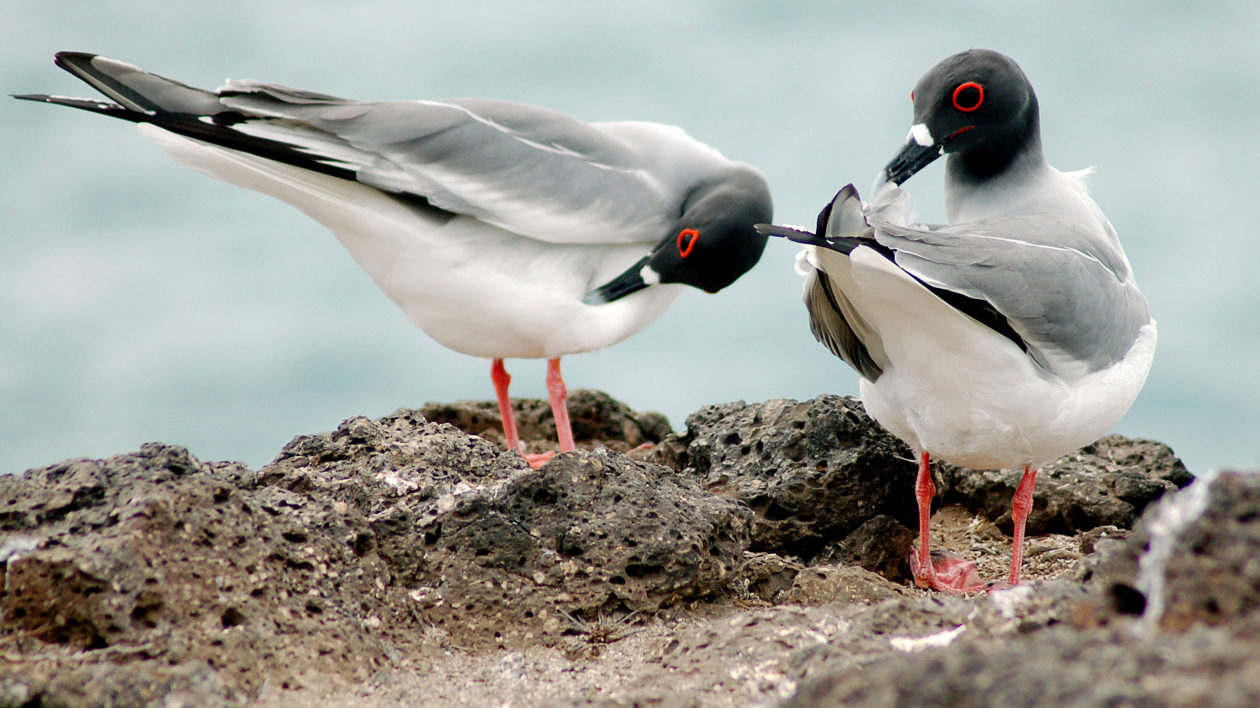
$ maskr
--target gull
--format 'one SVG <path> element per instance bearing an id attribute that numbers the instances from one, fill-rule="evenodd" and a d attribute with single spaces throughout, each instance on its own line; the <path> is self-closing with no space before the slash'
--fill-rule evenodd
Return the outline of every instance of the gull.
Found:
<path id="1" fill-rule="evenodd" d="M 931 457 L 976 469 L 1024 469 L 1012 502 L 1014 534 L 1009 584 L 1020 582 L 1023 540 L 1038 467 L 1098 439 L 1128 411 L 1146 380 L 1156 347 L 1156 326 L 1112 225 L 1086 191 L 1082 173 L 1064 173 L 1048 165 L 1042 148 L 1037 97 L 1026 75 L 1011 58 L 990 50 L 969 50 L 944 59 L 920 79 L 912 92 L 914 120 L 905 144 L 877 178 L 873 200 L 865 205 L 852 185 L 844 186 L 818 216 L 816 232 L 761 224 L 760 231 L 804 244 L 797 266 L 806 276 L 804 299 L 816 338 L 861 374 L 860 396 L 871 417 L 914 449 L 919 463 L 915 488 L 919 514 L 919 546 L 909 559 L 917 585 L 955 593 L 984 589 L 973 564 L 930 551 Z M 941 155 L 947 156 L 945 186 L 947 225 L 916 224 L 903 183 Z"/>
<path id="2" fill-rule="evenodd" d="M 771 197 L 762 174 L 751 166 L 731 161 L 675 126 L 630 121 L 587 123 L 539 106 L 485 99 L 362 102 L 253 80 L 230 80 L 216 91 L 198 89 L 101 55 L 61 51 L 54 63 L 101 92 L 108 100 L 25 94 L 14 97 L 76 108 L 135 123 L 143 134 L 189 168 L 290 203 L 328 228 L 406 316 L 439 343 L 457 352 L 489 359 L 508 448 L 523 451 L 510 402 L 505 358 L 547 358 L 547 386 L 561 452 L 574 448 L 559 357 L 608 347 L 638 332 L 662 314 L 688 285 L 712 294 L 730 285 L 757 263 L 767 240 L 753 226 L 772 217 Z M 554 453 L 527 457 L 537 465 Z"/>

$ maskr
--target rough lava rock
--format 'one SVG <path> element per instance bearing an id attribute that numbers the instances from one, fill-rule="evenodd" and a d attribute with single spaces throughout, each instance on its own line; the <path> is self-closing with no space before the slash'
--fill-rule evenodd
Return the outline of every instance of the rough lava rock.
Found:
<path id="1" fill-rule="evenodd" d="M 591 449 L 602 446 L 623 452 L 648 443 L 656 443 L 672 432 L 668 420 L 661 413 L 636 411 L 601 391 L 579 389 L 569 392 L 568 408 L 572 430 L 577 447 Z M 417 411 L 428 421 L 450 424 L 470 434 L 476 435 L 500 444 L 504 444 L 500 414 L 496 401 L 460 401 L 452 403 L 428 403 Z M 556 427 L 549 403 L 540 399 L 512 399 L 519 435 L 530 453 L 540 453 L 556 448 Z"/>
<path id="2" fill-rule="evenodd" d="M 779 399 L 753 404 L 739 402 L 705 406 L 686 418 L 686 431 L 666 437 L 657 447 L 657 455 L 664 463 L 695 476 L 711 492 L 728 495 L 746 503 L 757 514 L 751 548 L 811 560 L 827 543 L 841 540 L 878 515 L 890 516 L 905 524 L 917 523 L 913 487 L 917 467 L 907 446 L 875 425 L 855 398 L 826 395 L 807 401 Z"/>
<path id="3" fill-rule="evenodd" d="M 1087 571 L 1088 578 L 1098 590 L 1099 600 L 1088 616 L 1094 622 L 1105 623 L 1120 618 L 1137 617 L 1166 631 L 1176 632 L 1200 625 L 1226 625 L 1250 617 L 1260 620 L 1260 520 L 1260 472 L 1225 471 L 1198 479 L 1189 487 L 1160 501 L 1135 527 L 1122 542 L 1113 542 L 1098 563 Z"/>
<path id="4" fill-rule="evenodd" d="M 491 431 L 482 439 L 408 409 L 380 419 L 351 418 L 331 433 L 298 437 L 257 473 L 238 464 L 201 462 L 180 447 L 158 444 L 105 460 L 71 460 L 0 481 L 0 707 L 47 705 L 513 705 L 1255 705 L 1260 698 L 1260 475 L 1226 473 L 1185 487 L 1186 471 L 1163 445 L 1112 437 L 1047 467 L 1038 481 L 1039 517 L 1028 545 L 1028 584 L 959 598 L 915 589 L 899 574 L 915 519 L 910 452 L 867 419 L 856 401 L 837 397 L 704 407 L 675 435 L 601 394 L 581 394 L 588 447 L 607 435 L 621 449 L 660 437 L 652 465 L 604 448 L 561 454 L 537 471 L 500 446 L 493 403 L 457 404 L 446 418 Z M 938 467 L 943 544 L 1003 564 L 1010 541 L 974 510 L 1001 521 L 1018 471 L 989 474 Z M 550 446 L 544 402 L 521 402 L 520 409 L 538 411 L 533 445 Z"/>
<path id="5" fill-rule="evenodd" d="M 647 611 L 724 589 L 742 563 L 752 513 L 733 500 L 708 494 L 670 469 L 636 462 L 606 450 L 560 454 L 539 471 L 485 440 L 406 411 L 378 420 L 351 418 L 331 434 L 299 437 L 258 474 L 237 464 L 204 464 L 182 448 L 157 444 L 106 460 L 76 460 L 0 479 L 0 583 L 0 642 L 30 650 L 42 646 L 127 658 L 128 666 L 151 674 L 158 665 L 204 662 L 232 688 L 256 694 L 268 681 L 283 688 L 299 685 L 313 673 L 360 679 L 406 652 L 510 646 L 561 636 L 575 619 L 608 611 Z M 26 673 L 8 693 L 57 703 L 60 668 L 52 664 Z M 109 679 L 122 696 L 126 685 L 160 685 L 163 676 L 122 672 Z"/>
<path id="6" fill-rule="evenodd" d="M 1029 534 L 1082 532 L 1106 525 L 1129 528 L 1147 505 L 1168 492 L 1184 487 L 1195 479 L 1168 446 L 1159 442 L 1109 435 L 1042 468 L 1037 475 L 1033 509 L 1025 525 Z M 974 470 L 941 464 L 936 466 L 940 503 L 960 503 L 994 521 L 1007 534 L 1014 532 L 1010 511 L 1012 497 L 1022 476 L 1022 470 Z"/>
<path id="7" fill-rule="evenodd" d="M 842 563 L 867 569 L 895 582 L 909 581 L 911 576 L 907 558 L 912 550 L 917 534 L 890 516 L 878 515 L 869 519 L 843 539 L 826 546 L 814 560 L 820 563 Z"/>
<path id="8" fill-rule="evenodd" d="M 997 705 L 1115 706 L 1260 705 L 1260 556 L 1260 472 L 1225 472 L 1197 480 L 1187 488 L 1165 497 L 1149 509 L 1126 539 L 1099 543 L 1100 559 L 1081 568 L 1087 583 L 1047 604 L 1049 616 L 1037 621 L 1022 620 L 1018 632 L 1001 642 L 991 642 L 973 618 L 956 618 L 957 640 L 925 641 L 921 647 L 860 664 L 839 655 L 815 664 L 785 706 Z M 989 596 L 1014 612 L 1034 593 L 1054 599 L 1049 591 L 1059 583 L 1000 591 Z"/>
<path id="9" fill-rule="evenodd" d="M 379 585 L 389 572 L 376 558 L 360 558 L 354 541 L 366 524 L 325 504 L 311 504 L 279 488 L 258 486 L 254 472 L 236 464 L 206 464 L 194 458 L 184 448 L 148 443 L 137 452 L 104 460 L 76 460 L 0 479 L 0 557 L 4 557 L 0 622 L 4 642 L 21 647 L 83 652 L 102 657 L 119 657 L 157 679 L 110 675 L 121 686 L 159 680 L 154 666 L 200 662 L 212 667 L 231 686 L 257 692 L 267 678 L 283 686 L 293 678 L 291 667 L 337 672 L 350 665 L 369 667 L 384 661 L 386 653 L 362 624 L 382 606 Z M 27 677 L 48 679 L 37 664 Z M 308 642 L 292 643 L 293 635 L 311 636 Z M 312 518 L 324 521 L 322 529 L 312 529 Z M 51 679 L 62 671 L 53 661 Z"/>
<path id="10" fill-rule="evenodd" d="M 993 641 L 993 637 L 961 637 L 949 646 L 894 654 L 882 661 L 822 674 L 803 681 L 785 707 L 844 706 L 922 706 L 928 708 L 950 708 L 957 706 L 1058 706 L 1088 708 L 1117 706 L 1252 706 L 1260 704 L 1260 645 L 1253 640 L 1238 642 L 1220 632 L 1204 631 L 1155 644 L 1136 639 L 1122 630 L 1084 633 L 1059 625 Z"/>
<path id="11" fill-rule="evenodd" d="M 784 399 L 752 404 L 737 402 L 703 407 L 687 418 L 685 431 L 666 437 L 657 448 L 657 459 L 698 478 L 710 491 L 739 498 L 757 513 L 751 548 L 814 561 L 844 560 L 898 581 L 909 579 L 905 562 L 917 529 L 917 505 L 913 493 L 917 465 L 910 448 L 874 423 L 856 398 L 824 395 L 806 402 Z M 1044 467 L 1038 476 L 1033 512 L 1027 526 L 1029 534 L 1082 532 L 1106 525 L 1128 528 L 1147 505 L 1165 493 L 1186 485 L 1193 477 L 1165 444 L 1113 435 Z M 1009 535 L 1012 531 L 1010 505 L 1023 470 L 977 471 L 934 462 L 938 491 L 933 507 L 957 503 L 996 522 Z"/>
<path id="12" fill-rule="evenodd" d="M 607 450 L 559 454 L 539 470 L 530 469 L 518 455 L 443 424 L 427 422 L 418 412 L 403 411 L 377 421 L 354 418 L 332 434 L 297 438 L 258 478 L 316 501 L 332 497 L 364 515 L 372 534 L 358 541 L 384 558 L 393 575 L 392 584 L 404 587 L 421 616 L 448 631 L 460 645 L 511 644 L 543 634 L 556 634 L 565 628 L 563 612 L 593 614 L 606 610 L 646 611 L 723 588 L 741 564 L 752 514 L 732 500 L 707 494 L 693 482 L 664 467 L 639 463 Z"/>

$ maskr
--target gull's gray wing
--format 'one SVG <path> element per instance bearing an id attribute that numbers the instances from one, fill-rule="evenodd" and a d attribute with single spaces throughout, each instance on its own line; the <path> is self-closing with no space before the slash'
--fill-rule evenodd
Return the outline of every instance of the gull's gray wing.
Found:
<path id="1" fill-rule="evenodd" d="M 1121 358 L 1136 340 L 1140 329 L 1150 321 L 1149 310 L 1108 224 L 1082 225 L 1042 216 L 1007 217 L 939 227 L 900 224 L 908 215 L 908 203 L 900 190 L 881 194 L 864 210 L 851 184 L 840 191 L 818 216 L 817 234 L 787 227 L 758 226 L 763 233 L 783 237 L 818 249 L 807 258 L 805 301 L 815 337 L 869 380 L 876 380 L 882 372 L 882 342 L 843 295 L 848 253 L 862 245 L 883 254 L 947 303 L 1020 346 L 1041 368 L 1063 375 L 1099 370 Z M 831 281 L 840 277 L 839 288 Z"/>
<path id="2" fill-rule="evenodd" d="M 688 150 L 705 152 L 709 149 L 664 126 L 635 133 L 633 143 L 614 132 L 544 108 L 487 99 L 392 102 L 354 102 L 257 82 L 232 82 L 219 91 L 223 106 L 257 118 L 232 126 L 254 136 L 292 143 L 354 169 L 359 181 L 387 192 L 422 196 L 437 207 L 476 218 L 542 240 L 577 243 L 655 240 L 671 225 L 660 216 L 680 212 L 685 192 L 678 188 L 679 175 L 653 172 L 652 163 Z"/>
<path id="3" fill-rule="evenodd" d="M 217 92 L 198 89 L 145 71 L 124 62 L 89 54 L 62 52 L 56 62 L 118 103 L 36 95 L 19 97 L 72 106 L 140 123 L 150 123 L 184 136 L 366 184 L 409 201 L 480 219 L 520 234 L 554 242 L 587 243 L 655 242 L 666 233 L 691 190 L 716 176 L 730 165 L 717 152 L 687 137 L 680 129 L 650 124 L 620 123 L 588 124 L 547 109 L 507 102 L 473 99 L 447 101 L 362 102 L 255 81 L 231 81 Z"/>
<path id="4" fill-rule="evenodd" d="M 1076 224 L 1045 216 L 1015 216 L 974 221 L 936 228 L 898 225 L 871 218 L 878 244 L 890 250 L 897 265 L 932 288 L 988 303 L 1027 345 L 1029 354 L 1041 367 L 1063 374 L 1075 370 L 1096 371 L 1118 361 L 1137 339 L 1139 330 L 1150 321 L 1149 309 L 1108 226 Z"/>

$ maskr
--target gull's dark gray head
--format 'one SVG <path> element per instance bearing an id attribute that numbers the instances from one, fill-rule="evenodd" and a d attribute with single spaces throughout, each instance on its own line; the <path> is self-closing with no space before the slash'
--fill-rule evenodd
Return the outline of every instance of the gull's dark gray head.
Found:
<path id="1" fill-rule="evenodd" d="M 732 284 L 758 262 L 768 238 L 755 230 L 754 224 L 771 221 L 772 205 L 767 185 L 759 173 L 749 168 L 741 168 L 718 183 L 697 187 L 684 205 L 682 214 L 669 231 L 650 253 L 616 278 L 587 294 L 583 301 L 591 305 L 611 302 L 658 283 L 679 283 L 714 293 Z"/>
<path id="2" fill-rule="evenodd" d="M 953 55 L 940 62 L 920 79 L 911 94 L 914 106 L 914 122 L 906 144 L 885 168 L 885 179 L 899 185 L 944 153 L 960 161 L 961 174 L 974 179 L 983 179 L 1000 173 L 1022 156 L 1040 152 L 1039 114 L 1036 96 L 1025 74 L 1012 59 L 995 51 L 975 49 Z"/>

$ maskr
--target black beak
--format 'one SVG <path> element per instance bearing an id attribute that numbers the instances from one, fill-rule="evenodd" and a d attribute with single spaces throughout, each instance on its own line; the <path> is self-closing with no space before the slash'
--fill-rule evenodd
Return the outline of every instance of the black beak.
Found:
<path id="1" fill-rule="evenodd" d="M 943 144 L 935 143 L 926 147 L 911 139 L 907 143 L 888 164 L 884 169 L 885 179 L 899 186 L 905 181 L 939 157 L 943 151 Z"/>
<path id="2" fill-rule="evenodd" d="M 646 288 L 649 284 L 643 280 L 641 273 L 643 268 L 648 262 L 648 257 L 644 257 L 620 275 L 601 286 L 587 293 L 583 298 L 584 303 L 590 305 L 599 305 L 612 302 Z"/>

